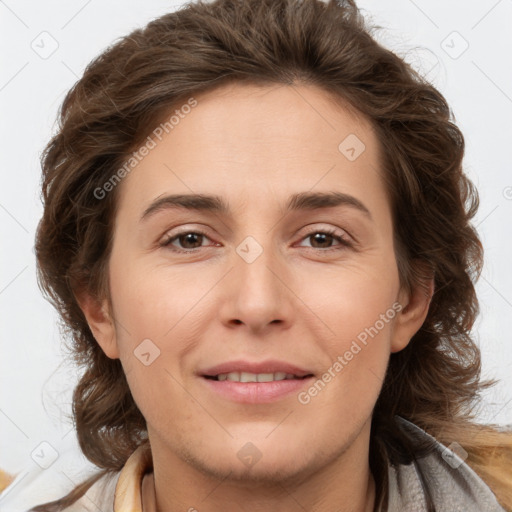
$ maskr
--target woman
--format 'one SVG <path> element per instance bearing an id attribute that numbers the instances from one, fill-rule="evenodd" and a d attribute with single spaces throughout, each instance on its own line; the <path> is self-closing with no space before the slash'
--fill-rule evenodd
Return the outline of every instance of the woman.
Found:
<path id="1" fill-rule="evenodd" d="M 512 510 L 512 435 L 475 422 L 472 412 L 480 391 L 491 383 L 480 381 L 480 354 L 469 333 L 479 309 L 474 286 L 482 265 L 482 246 L 470 222 L 478 206 L 477 192 L 462 171 L 464 140 L 442 95 L 399 58 L 373 41 L 354 3 L 287 0 L 221 1 L 191 4 L 130 34 L 94 60 L 63 102 L 60 129 L 43 156 L 45 210 L 37 232 L 36 249 L 40 282 L 73 334 L 77 361 L 85 368 L 74 394 L 73 409 L 81 451 L 103 470 L 54 503 L 34 507 L 32 511 L 83 510 L 92 503 L 101 510 L 191 510 L 486 511 Z"/>

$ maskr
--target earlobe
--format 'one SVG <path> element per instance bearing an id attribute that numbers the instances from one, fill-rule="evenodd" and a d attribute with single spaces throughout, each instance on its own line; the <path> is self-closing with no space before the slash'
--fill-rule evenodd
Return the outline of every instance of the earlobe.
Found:
<path id="1" fill-rule="evenodd" d="M 106 299 L 100 302 L 87 293 L 83 293 L 77 300 L 85 316 L 92 334 L 104 352 L 109 358 L 114 359 L 119 358 L 119 354 L 115 332 L 115 328 L 112 316 L 109 312 L 108 303 Z"/>
<path id="2" fill-rule="evenodd" d="M 398 352 L 406 347 L 414 335 L 422 326 L 428 313 L 431 301 L 434 291 L 434 279 L 433 277 L 420 285 L 414 286 L 410 293 L 400 292 L 399 301 L 402 306 L 401 310 L 396 317 L 391 344 L 391 353 Z"/>

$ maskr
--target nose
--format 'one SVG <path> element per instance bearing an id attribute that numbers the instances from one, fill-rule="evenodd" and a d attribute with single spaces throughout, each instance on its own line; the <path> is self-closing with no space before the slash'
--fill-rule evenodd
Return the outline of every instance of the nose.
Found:
<path id="1" fill-rule="evenodd" d="M 294 299 L 292 275 L 284 260 L 277 255 L 271 248 L 265 248 L 254 261 L 244 259 L 242 252 L 233 254 L 233 268 L 225 278 L 220 309 L 220 319 L 228 328 L 244 328 L 251 332 L 260 334 L 269 329 L 275 329 L 277 325 L 281 330 L 289 328 L 292 324 L 294 312 Z"/>

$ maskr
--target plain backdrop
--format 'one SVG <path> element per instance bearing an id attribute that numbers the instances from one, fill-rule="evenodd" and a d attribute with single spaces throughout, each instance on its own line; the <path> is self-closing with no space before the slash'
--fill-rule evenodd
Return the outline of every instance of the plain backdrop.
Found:
<path id="1" fill-rule="evenodd" d="M 64 363 L 56 313 L 42 297 L 35 278 L 34 233 L 43 209 L 40 200 L 40 153 L 55 128 L 57 110 L 66 92 L 81 75 L 87 63 L 116 39 L 156 17 L 177 8 L 182 2 L 155 0 L 116 2 L 112 0 L 24 1 L 0 0 L 0 40 L 2 51 L 0 71 L 0 169 L 0 234 L 2 243 L 0 273 L 1 354 L 0 365 L 0 467 L 29 479 L 34 472 L 44 471 L 35 461 L 34 454 L 46 450 L 46 457 L 73 460 L 78 472 L 86 462 L 79 454 L 72 423 L 66 418 L 70 413 L 71 394 L 77 378 L 76 370 Z M 358 6 L 382 29 L 376 34 L 379 40 L 412 63 L 444 94 L 466 139 L 465 170 L 479 189 L 481 204 L 475 223 L 484 244 L 486 261 L 477 289 L 482 311 L 473 330 L 482 350 L 483 376 L 501 379 L 499 385 L 485 393 L 483 407 L 478 413 L 479 420 L 505 425 L 512 424 L 512 347 L 510 336 L 512 309 L 512 275 L 510 271 L 512 202 L 512 174 L 510 170 L 512 139 L 512 69 L 510 57 L 512 50 L 512 0 L 451 1 L 443 0 L 361 0 Z"/>

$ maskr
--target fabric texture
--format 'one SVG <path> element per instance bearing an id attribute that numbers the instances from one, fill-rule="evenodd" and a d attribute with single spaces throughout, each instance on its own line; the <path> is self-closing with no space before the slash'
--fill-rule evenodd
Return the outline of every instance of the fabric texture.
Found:
<path id="1" fill-rule="evenodd" d="M 389 487 L 389 500 L 388 512 L 428 512 L 425 496 L 420 474 L 423 475 L 437 512 L 506 512 L 504 508 L 499 505 L 495 496 L 491 490 L 469 465 L 464 462 L 456 453 L 437 441 L 422 429 L 401 417 L 397 417 L 397 421 L 401 424 L 402 428 L 421 439 L 429 439 L 433 442 L 434 448 L 433 452 L 426 456 L 418 459 L 417 464 L 400 465 L 396 468 L 388 465 Z"/>
<path id="2" fill-rule="evenodd" d="M 459 456 L 438 442 L 434 438 L 414 424 L 402 418 L 396 417 L 403 429 L 419 440 L 429 439 L 434 445 L 434 451 L 410 464 L 402 464 L 395 467 L 388 465 L 389 491 L 388 512 L 428 512 L 422 480 L 426 481 L 426 486 L 432 497 L 436 512 L 507 512 L 498 503 L 490 488 L 483 481 Z M 94 484 L 82 498 L 65 510 L 69 512 L 142 512 L 141 487 L 144 475 L 152 471 L 152 459 L 149 444 L 144 444 L 134 451 L 121 471 L 104 477 Z M 30 507 L 48 500 L 60 498 L 72 489 L 73 484 L 52 489 L 52 498 L 46 497 L 42 502 L 37 492 L 37 485 L 16 485 L 16 478 L 0 495 L 0 511 L 5 512 L 27 512 Z M 27 496 L 31 504 L 27 505 Z"/>

